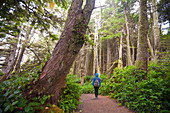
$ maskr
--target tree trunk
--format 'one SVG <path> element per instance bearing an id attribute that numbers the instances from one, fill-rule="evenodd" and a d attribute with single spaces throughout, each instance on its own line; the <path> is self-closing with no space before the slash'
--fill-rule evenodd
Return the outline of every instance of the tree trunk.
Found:
<path id="1" fill-rule="evenodd" d="M 107 39 L 107 67 L 106 67 L 108 72 L 108 70 L 109 70 L 111 62 L 111 56 L 110 43 L 110 39 Z M 110 73 L 108 73 L 107 76 L 107 78 L 110 78 Z"/>
<path id="2" fill-rule="evenodd" d="M 101 37 L 98 33 L 98 42 L 99 54 L 98 53 L 99 59 L 99 72 L 102 73 L 101 67 L 102 69 L 102 64 L 101 61 L 102 63 L 102 58 L 100 57 L 102 57 L 101 53 L 102 55 L 101 42 Z M 101 10 L 100 11 L 98 23 L 98 30 L 101 29 L 101 24 L 102 24 L 101 20 L 102 16 L 101 18 L 102 14 L 102 7 L 100 8 Z M 99 0 L 100 5 L 101 7 L 101 4 Z"/>
<path id="3" fill-rule="evenodd" d="M 101 64 L 102 60 L 102 55 L 100 54 L 102 54 L 101 41 L 101 37 L 99 35 L 99 65 L 100 71 L 102 74 L 101 70 L 102 72 L 101 67 L 102 69 L 102 62 Z"/>
<path id="4" fill-rule="evenodd" d="M 135 59 L 135 47 L 134 40 L 134 36 L 132 42 L 131 40 L 132 48 L 132 65 L 134 65 Z"/>
<path id="5" fill-rule="evenodd" d="M 27 97 L 28 99 L 33 97 L 38 94 L 39 95 L 45 95 L 43 94 L 53 95 L 47 103 L 56 104 L 59 97 L 60 90 L 71 67 L 76 57 L 84 43 L 85 36 L 84 36 L 86 32 L 87 26 L 89 22 L 92 11 L 94 8 L 95 0 L 86 0 L 86 4 L 83 10 L 82 8 L 83 0 L 73 0 L 70 8 L 68 12 L 69 12 L 66 22 L 64 30 L 61 35 L 59 40 L 49 60 L 45 65 L 42 71 L 42 73 L 39 77 L 39 79 L 35 84 L 31 84 L 31 88 L 26 90 L 27 91 L 23 92 Z M 32 90 L 33 91 L 31 95 L 28 93 Z"/>
<path id="6" fill-rule="evenodd" d="M 10 77 L 12 72 L 14 68 L 14 66 L 16 62 L 16 58 L 17 46 L 19 37 L 19 33 L 16 37 L 16 39 L 17 41 L 11 45 L 10 49 L 11 49 L 10 55 L 7 61 L 7 68 L 3 70 L 4 75 L 0 81 L 0 83 L 9 78 Z"/>
<path id="7" fill-rule="evenodd" d="M 96 60 L 95 62 L 96 56 L 96 50 L 95 52 L 96 47 L 95 47 L 96 46 L 95 39 L 94 37 L 94 41 L 95 46 L 94 46 L 92 44 L 92 48 L 93 58 L 92 56 L 93 60 L 93 73 L 92 73 L 94 77 L 95 72 L 95 68 Z"/>
<path id="8" fill-rule="evenodd" d="M 96 26 L 95 33 L 95 69 L 98 74 L 99 72 L 99 76 L 100 76 L 100 72 L 99 61 L 99 56 L 98 52 L 99 42 L 100 44 L 99 40 L 98 29 L 99 25 L 98 27 L 99 23 L 98 21 L 100 21 L 96 19 L 95 22 Z"/>
<path id="9" fill-rule="evenodd" d="M 73 68 L 72 75 L 76 75 L 76 59 L 73 63 Z"/>
<path id="10" fill-rule="evenodd" d="M 102 71 L 103 75 L 105 73 L 106 69 L 105 56 L 105 50 L 103 46 L 103 52 L 102 50 L 103 57 L 102 55 L 103 62 L 102 60 L 103 64 L 103 66 L 102 69 L 103 67 Z M 104 44 L 103 43 L 103 45 L 104 45 Z"/>
<path id="11" fill-rule="evenodd" d="M 155 57 L 153 49 L 149 39 L 149 37 L 147 37 L 148 46 L 150 50 L 151 54 L 151 59 L 153 59 Z"/>
<path id="12" fill-rule="evenodd" d="M 85 71 L 84 73 L 85 69 L 85 63 L 84 65 L 85 61 L 85 43 L 82 48 L 81 54 L 82 52 L 81 59 L 81 87 L 84 83 L 84 81 Z"/>
<path id="13" fill-rule="evenodd" d="M 139 0 L 139 22 L 138 37 L 137 53 L 136 67 L 140 67 L 141 68 L 145 71 L 147 71 L 147 62 L 148 64 L 147 60 L 148 56 L 147 49 L 147 0 Z M 146 79 L 147 74 L 146 73 L 144 79 Z"/>
<path id="14" fill-rule="evenodd" d="M 124 6 L 124 12 L 126 27 L 126 32 L 127 30 L 126 36 L 127 50 L 127 64 L 128 66 L 132 65 L 131 53 L 130 46 L 130 36 L 129 27 L 129 23 L 127 18 L 126 9 L 126 3 Z"/>
<path id="15" fill-rule="evenodd" d="M 85 54 L 86 52 L 85 59 L 85 76 L 89 75 L 88 74 L 88 70 L 89 71 L 88 69 L 89 61 L 89 53 L 90 53 L 89 49 L 90 51 L 89 44 L 88 42 L 87 45 L 85 47 Z"/>
<path id="16" fill-rule="evenodd" d="M 153 20 L 154 24 L 153 28 L 154 40 L 154 47 L 155 45 L 154 50 L 155 48 L 155 53 L 154 62 L 157 62 L 158 56 L 159 58 L 160 44 L 160 40 L 159 31 L 158 20 L 157 5 L 156 0 L 152 0 L 152 4 L 153 14 Z"/>
<path id="17" fill-rule="evenodd" d="M 81 62 L 80 64 L 81 60 L 80 62 L 81 58 L 80 60 L 81 56 L 80 51 L 79 54 L 77 56 L 75 62 L 76 60 L 76 79 L 78 79 L 79 78 L 81 73 L 80 74 L 81 69 L 80 71 Z"/>
<path id="18" fill-rule="evenodd" d="M 17 62 L 15 68 L 15 72 L 18 73 L 19 73 L 20 67 L 21 62 L 25 51 L 25 46 L 23 44 L 22 47 L 18 57 Z"/>
<path id="19" fill-rule="evenodd" d="M 123 42 L 123 35 L 122 37 L 123 34 L 121 32 L 120 41 L 119 54 L 118 67 L 118 68 L 122 69 L 123 67 L 123 60 L 122 58 L 123 54 L 122 52 L 123 48 L 123 44 L 122 46 Z"/>

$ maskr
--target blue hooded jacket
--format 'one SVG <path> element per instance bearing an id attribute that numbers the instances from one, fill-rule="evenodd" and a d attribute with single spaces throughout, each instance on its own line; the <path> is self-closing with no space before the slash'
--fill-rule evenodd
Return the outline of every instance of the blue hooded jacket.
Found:
<path id="1" fill-rule="evenodd" d="M 96 77 L 93 78 L 92 86 L 93 84 L 93 87 L 96 79 L 97 77 L 99 81 L 99 86 L 101 86 L 101 80 L 98 76 L 100 74 L 96 73 L 95 75 Z"/>

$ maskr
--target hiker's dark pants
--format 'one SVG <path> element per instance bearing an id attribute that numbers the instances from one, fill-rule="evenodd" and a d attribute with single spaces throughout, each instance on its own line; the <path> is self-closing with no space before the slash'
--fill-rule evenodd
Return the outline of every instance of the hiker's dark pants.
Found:
<path id="1" fill-rule="evenodd" d="M 98 91 L 99 87 L 95 87 L 94 85 L 95 92 L 95 96 L 97 99 L 98 95 Z"/>

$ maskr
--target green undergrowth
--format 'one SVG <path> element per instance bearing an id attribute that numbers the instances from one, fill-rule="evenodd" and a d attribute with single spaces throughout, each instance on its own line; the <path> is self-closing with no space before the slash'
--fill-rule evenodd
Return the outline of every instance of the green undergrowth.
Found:
<path id="1" fill-rule="evenodd" d="M 19 75 L 21 74 L 15 75 L 14 75 L 9 79 L 5 81 L 3 81 L 0 85 L 0 113 L 9 113 L 13 112 L 18 113 L 32 113 L 36 111 L 42 110 L 43 109 L 43 105 L 46 100 L 47 99 L 51 97 L 48 95 L 44 95 L 42 98 L 38 97 L 36 99 L 36 97 L 31 100 L 27 101 L 25 97 L 23 97 L 22 92 L 25 88 L 25 85 L 29 84 L 32 81 L 36 81 L 38 78 L 38 71 L 42 68 L 38 66 L 34 68 L 33 67 L 34 72 L 29 72 L 25 74 Z"/>
<path id="2" fill-rule="evenodd" d="M 77 108 L 78 104 L 81 104 L 80 100 L 79 102 L 80 98 L 80 97 L 82 93 L 80 82 L 80 79 L 76 79 L 76 76 L 68 75 L 66 81 L 67 81 L 67 85 L 65 89 L 61 95 L 60 98 L 59 103 L 59 107 L 64 111 L 62 112 L 69 113 L 73 112 Z"/>
<path id="3" fill-rule="evenodd" d="M 53 95 L 44 95 L 41 97 L 36 97 L 30 100 L 28 100 L 22 95 L 22 91 L 24 91 L 26 85 L 31 83 L 33 81 L 37 81 L 39 75 L 37 74 L 41 69 L 42 68 L 38 66 L 31 70 L 34 70 L 34 72 L 29 72 L 25 74 L 22 74 L 14 75 L 9 79 L 5 81 L 0 84 L 0 113 L 27 113 L 44 112 L 42 111 L 49 112 L 56 112 L 56 110 L 61 112 L 69 113 L 74 111 L 76 108 L 78 104 L 80 104 L 79 100 L 82 93 L 81 92 L 80 79 L 71 78 L 71 75 L 68 76 L 66 82 L 67 80 L 67 84 L 66 87 L 60 97 L 59 104 L 58 106 L 62 109 L 57 108 L 57 106 L 53 105 L 53 106 L 46 104 L 48 105 L 45 104 L 46 100 L 50 98 Z"/>
<path id="4" fill-rule="evenodd" d="M 136 68 L 133 66 L 126 67 L 122 69 L 117 69 L 119 68 L 114 69 L 113 74 L 113 78 L 108 80 L 107 83 L 100 88 L 100 94 L 104 95 L 108 95 L 112 98 L 116 98 L 120 103 L 119 105 L 125 105 L 126 107 L 135 111 L 145 113 L 145 112 L 150 113 L 166 113 L 170 112 L 170 63 L 168 58 L 166 62 L 158 64 L 149 64 L 148 67 L 147 78 L 145 81 L 144 78 L 145 73 L 143 70 Z"/>

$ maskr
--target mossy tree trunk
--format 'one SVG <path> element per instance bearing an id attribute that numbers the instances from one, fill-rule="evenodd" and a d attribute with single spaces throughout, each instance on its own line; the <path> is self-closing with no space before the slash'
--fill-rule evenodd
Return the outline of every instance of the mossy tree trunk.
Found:
<path id="1" fill-rule="evenodd" d="M 65 25 L 64 29 L 60 37 L 60 39 L 56 45 L 53 52 L 48 61 L 45 65 L 42 71 L 42 73 L 39 77 L 38 81 L 34 84 L 30 84 L 32 88 L 26 88 L 26 89 L 23 93 L 28 99 L 34 97 L 38 95 L 45 95 L 43 94 L 53 95 L 47 103 L 56 104 L 59 98 L 59 94 L 62 86 L 69 71 L 74 61 L 85 41 L 85 36 L 87 28 L 91 15 L 92 12 L 94 8 L 95 0 L 86 0 L 86 4 L 83 10 L 82 8 L 83 0 L 73 0 L 70 8 L 68 12 L 68 16 Z M 30 94 L 29 93 L 30 91 L 34 91 Z"/>
<path id="2" fill-rule="evenodd" d="M 139 21 L 138 36 L 137 54 L 136 66 L 136 67 L 140 67 L 141 68 L 145 71 L 147 71 L 148 58 L 148 54 L 147 49 L 148 49 L 147 42 L 147 0 L 139 0 Z M 144 79 L 146 79 L 147 74 L 146 73 Z"/>

